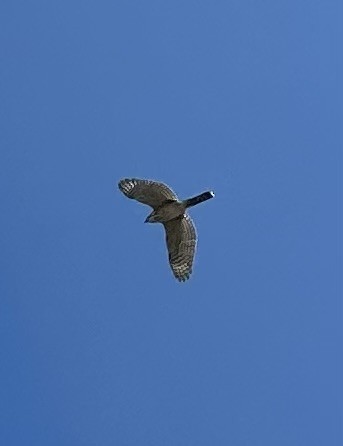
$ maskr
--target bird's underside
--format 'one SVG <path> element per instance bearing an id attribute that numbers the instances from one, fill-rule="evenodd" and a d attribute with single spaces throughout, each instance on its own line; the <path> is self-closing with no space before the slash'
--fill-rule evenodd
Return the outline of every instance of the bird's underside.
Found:
<path id="1" fill-rule="evenodd" d="M 123 179 L 118 183 L 119 188 L 128 198 L 136 200 L 153 208 L 151 214 L 147 217 L 146 222 L 154 223 L 158 222 L 163 224 L 166 232 L 166 241 L 168 252 L 169 262 L 174 275 L 180 282 L 189 279 L 192 270 L 197 240 L 196 230 L 193 221 L 186 212 L 187 208 L 193 206 L 214 196 L 213 192 L 206 192 L 190 199 L 181 201 L 173 191 L 166 185 L 162 183 L 150 180 L 134 179 Z"/>

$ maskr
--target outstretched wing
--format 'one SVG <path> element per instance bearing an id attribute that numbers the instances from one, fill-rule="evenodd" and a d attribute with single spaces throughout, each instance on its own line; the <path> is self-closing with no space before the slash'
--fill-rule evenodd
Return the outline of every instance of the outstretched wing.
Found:
<path id="1" fill-rule="evenodd" d="M 193 261 L 196 249 L 196 244 L 197 236 L 195 227 L 190 217 L 186 213 L 184 216 L 178 219 L 172 220 L 164 223 L 166 234 L 166 240 L 169 256 L 170 265 L 175 277 L 180 281 L 184 281 L 189 279 L 192 269 Z"/>
<path id="2" fill-rule="evenodd" d="M 134 199 L 140 202 L 148 205 L 155 209 L 162 205 L 166 200 L 176 200 L 178 199 L 175 193 L 166 185 L 162 183 L 150 180 L 134 179 L 136 178 L 128 179 L 127 178 L 121 180 L 118 185 L 120 190 L 130 199 Z"/>

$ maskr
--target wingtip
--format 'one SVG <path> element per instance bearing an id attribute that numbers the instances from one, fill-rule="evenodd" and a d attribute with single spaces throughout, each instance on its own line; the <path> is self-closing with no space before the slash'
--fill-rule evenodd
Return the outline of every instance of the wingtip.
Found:
<path id="1" fill-rule="evenodd" d="M 118 181 L 117 185 L 120 191 L 121 190 L 122 192 L 123 188 L 123 185 L 125 180 L 123 179 L 122 179 Z"/>

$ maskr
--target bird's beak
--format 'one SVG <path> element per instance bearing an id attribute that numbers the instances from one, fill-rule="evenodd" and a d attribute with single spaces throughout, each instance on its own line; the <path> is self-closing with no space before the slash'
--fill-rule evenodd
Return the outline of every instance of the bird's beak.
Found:
<path id="1" fill-rule="evenodd" d="M 147 217 L 144 222 L 144 223 L 148 223 L 149 221 L 149 217 Z"/>

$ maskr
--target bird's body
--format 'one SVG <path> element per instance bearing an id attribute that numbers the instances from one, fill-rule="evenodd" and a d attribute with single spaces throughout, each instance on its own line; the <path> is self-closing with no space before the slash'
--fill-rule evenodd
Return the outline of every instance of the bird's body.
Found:
<path id="1" fill-rule="evenodd" d="M 185 213 L 186 208 L 183 202 L 173 200 L 164 202 L 160 207 L 155 210 L 147 217 L 146 222 L 153 223 L 157 222 L 162 223 L 181 217 Z"/>
<path id="2" fill-rule="evenodd" d="M 169 187 L 162 183 L 150 180 L 133 179 L 122 179 L 118 185 L 120 190 L 129 198 L 134 199 L 143 203 L 151 206 L 153 210 L 146 219 L 145 222 L 152 223 L 162 223 L 165 227 L 168 252 L 170 265 L 175 276 L 179 281 L 184 281 L 188 279 L 192 271 L 192 266 L 196 248 L 197 236 L 193 222 L 186 212 L 187 208 L 193 206 L 209 199 L 214 196 L 213 192 L 208 191 L 187 200 L 179 200 L 176 195 Z"/>

